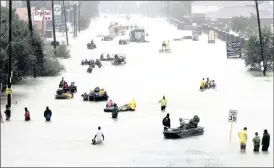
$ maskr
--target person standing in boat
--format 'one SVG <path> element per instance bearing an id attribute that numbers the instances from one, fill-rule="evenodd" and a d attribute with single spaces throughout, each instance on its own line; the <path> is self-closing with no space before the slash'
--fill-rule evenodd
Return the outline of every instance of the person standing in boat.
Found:
<path id="1" fill-rule="evenodd" d="M 164 127 L 166 127 L 170 128 L 171 126 L 170 121 L 169 114 L 169 112 L 163 120 L 162 123 Z"/>

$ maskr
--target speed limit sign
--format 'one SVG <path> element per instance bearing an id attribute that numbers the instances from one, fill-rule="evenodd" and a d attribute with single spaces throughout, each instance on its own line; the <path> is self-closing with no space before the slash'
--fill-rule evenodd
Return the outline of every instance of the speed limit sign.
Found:
<path id="1" fill-rule="evenodd" d="M 236 110 L 234 110 L 230 109 L 229 112 L 228 121 L 231 122 L 235 122 L 233 123 L 237 122 L 237 115 L 238 111 Z"/>

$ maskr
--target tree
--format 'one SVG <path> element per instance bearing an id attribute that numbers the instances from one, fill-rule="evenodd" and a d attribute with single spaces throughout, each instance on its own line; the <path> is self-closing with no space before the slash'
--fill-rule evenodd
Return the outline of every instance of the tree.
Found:
<path id="1" fill-rule="evenodd" d="M 244 57 L 243 57 L 245 61 L 245 65 L 250 67 L 251 70 L 260 70 L 260 61 L 262 61 L 262 58 L 260 44 L 258 33 L 251 36 L 250 36 L 245 47 L 245 52 Z M 263 27 L 262 30 L 262 36 L 263 50 L 265 66 L 265 70 L 273 69 L 274 48 L 273 40 L 274 36 L 273 32 L 271 29 L 271 27 Z"/>
<path id="2" fill-rule="evenodd" d="M 80 1 L 81 5 L 80 6 L 80 30 L 85 30 L 89 25 L 92 18 L 98 16 L 98 6 L 99 2 L 97 1 Z"/>
<path id="3" fill-rule="evenodd" d="M 1 19 L 7 21 L 2 23 L 0 27 L 1 29 L 0 50 L 1 55 L 0 60 L 0 82 L 5 85 L 7 83 L 8 65 L 8 46 L 11 45 L 12 47 L 12 66 L 13 76 L 12 80 L 15 82 L 23 77 L 32 75 L 34 67 L 38 67 L 36 71 L 38 76 L 46 76 L 55 75 L 59 73 L 63 68 L 60 64 L 56 58 L 51 58 L 45 57 L 44 49 L 45 47 L 39 35 L 34 31 L 31 37 L 29 29 L 28 24 L 21 20 L 20 20 L 18 16 L 15 12 L 15 10 L 12 11 L 12 41 L 9 45 L 8 40 L 8 28 L 9 30 L 8 21 L 8 14 L 9 10 L 5 7 L 1 7 Z M 64 49 L 59 51 L 65 51 Z M 50 73 L 46 73 L 50 70 Z"/>
<path id="4" fill-rule="evenodd" d="M 232 31 L 236 32 L 237 33 L 241 36 L 245 35 L 249 36 L 253 35 L 255 28 L 257 28 L 257 17 L 253 14 L 252 13 L 251 17 L 246 17 L 242 16 L 236 17 L 232 17 L 231 23 L 230 27 L 231 26 Z"/>

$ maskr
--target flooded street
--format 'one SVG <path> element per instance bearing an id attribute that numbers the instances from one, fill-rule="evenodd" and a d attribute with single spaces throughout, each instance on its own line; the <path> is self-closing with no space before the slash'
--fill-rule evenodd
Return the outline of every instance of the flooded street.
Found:
<path id="1" fill-rule="evenodd" d="M 89 29 L 81 33 L 77 39 L 70 39 L 72 58 L 62 61 L 66 67 L 66 72 L 57 77 L 46 77 L 26 80 L 26 84 L 15 86 L 13 90 L 18 96 L 17 104 L 12 104 L 12 112 L 11 121 L 1 125 L 1 166 L 37 166 L 41 167 L 64 166 L 164 166 L 273 166 L 272 142 L 270 145 L 268 154 L 254 154 L 252 140 L 254 133 L 259 131 L 260 137 L 266 128 L 272 137 L 273 133 L 273 77 L 255 77 L 245 71 L 243 60 L 226 60 L 226 46 L 224 42 L 218 41 L 214 44 L 208 44 L 206 35 L 201 36 L 200 41 L 171 41 L 172 54 L 158 54 L 163 40 L 171 40 L 180 32 L 160 18 L 142 18 L 135 16 L 129 22 L 144 25 L 147 29 L 150 43 L 131 43 L 127 45 L 118 45 L 119 36 L 114 41 L 102 42 L 96 35 L 107 31 L 108 25 L 113 18 L 101 18 L 92 22 Z M 162 121 L 167 112 L 171 114 L 171 127 L 179 126 L 179 118 L 192 118 L 196 113 L 202 121 L 198 124 L 206 128 L 204 135 L 185 139 L 173 140 L 164 139 Z M 119 113 L 118 120 L 113 120 L 110 113 L 103 112 L 106 102 L 83 102 L 81 94 L 95 88 L 97 86 L 104 88 L 112 100 L 121 106 L 135 98 L 137 105 L 136 112 Z M 91 75 L 86 72 L 87 66 L 80 66 L 81 59 L 98 59 L 103 52 L 120 53 L 127 55 L 127 64 L 123 66 L 114 66 L 109 62 L 102 62 L 104 66 L 100 69 L 96 67 Z M 55 100 L 54 97 L 61 77 L 65 78 L 68 82 L 75 81 L 78 87 L 78 91 L 71 100 Z M 246 154 L 239 153 L 239 142 L 237 133 L 247 126 L 249 135 Z M 216 81 L 218 90 L 199 91 L 199 83 L 201 79 L 207 77 Z M 229 142 L 230 125 L 228 121 L 228 111 L 231 108 L 239 110 L 237 123 L 233 124 L 232 141 Z M 97 126 L 101 126 L 106 139 L 103 146 L 94 146 L 90 144 L 97 130 Z M 46 123 L 43 115 L 46 105 L 53 111 L 52 122 Z M 158 102 L 164 94 L 168 102 L 166 113 L 161 112 Z M 24 122 L 24 109 L 26 105 L 30 111 L 31 117 L 31 122 Z M 94 50 L 87 50 L 86 45 L 93 38 L 98 48 Z M 116 18 L 117 21 L 121 20 L 126 23 L 125 18 Z"/>

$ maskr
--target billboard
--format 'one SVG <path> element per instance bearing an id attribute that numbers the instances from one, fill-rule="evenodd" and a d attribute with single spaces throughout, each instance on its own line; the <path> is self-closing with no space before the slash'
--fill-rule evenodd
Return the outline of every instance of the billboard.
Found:
<path id="1" fill-rule="evenodd" d="M 32 11 L 33 17 L 33 21 L 52 21 L 52 10 L 45 10 L 37 9 L 33 9 L 33 13 Z"/>
<path id="2" fill-rule="evenodd" d="M 226 43 L 227 54 L 227 58 L 241 58 L 241 43 L 239 42 L 229 42 L 231 43 Z"/>

